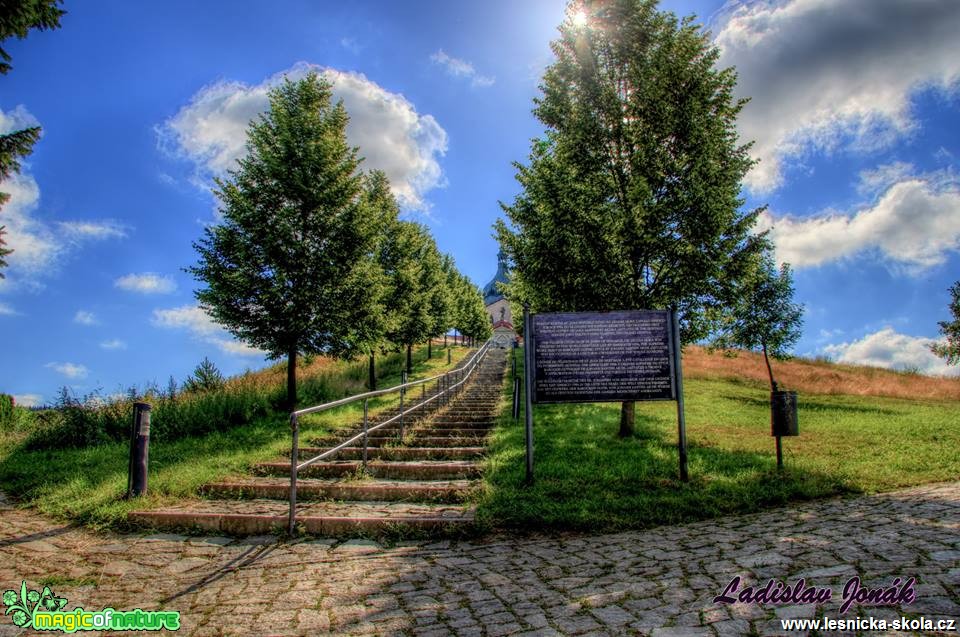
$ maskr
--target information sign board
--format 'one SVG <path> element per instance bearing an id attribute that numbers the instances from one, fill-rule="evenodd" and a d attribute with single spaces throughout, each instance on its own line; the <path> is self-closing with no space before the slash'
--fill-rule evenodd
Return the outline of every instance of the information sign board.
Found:
<path id="1" fill-rule="evenodd" d="M 666 310 L 638 310 L 630 311 L 555 313 L 531 315 L 534 361 L 532 400 L 536 403 L 677 400 L 677 384 L 675 380 L 673 338 L 670 312 Z"/>

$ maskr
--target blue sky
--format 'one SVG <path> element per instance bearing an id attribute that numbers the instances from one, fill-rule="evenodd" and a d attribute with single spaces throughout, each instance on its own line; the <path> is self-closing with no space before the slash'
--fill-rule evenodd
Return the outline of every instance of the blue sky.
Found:
<path id="1" fill-rule="evenodd" d="M 66 2 L 62 27 L 4 45 L 13 56 L 13 72 L 0 79 L 0 131 L 40 123 L 45 133 L 19 176 L 0 185 L 14 197 L 0 212 L 13 253 L 0 288 L 0 389 L 27 403 L 50 402 L 59 386 L 69 385 L 79 394 L 186 377 L 205 355 L 228 374 L 265 365 L 263 356 L 236 342 L 195 307 L 193 279 L 181 270 L 197 260 L 191 244 L 216 216 L 209 184 L 242 154 L 246 122 L 266 105 L 265 93 L 284 73 L 295 76 L 315 67 L 328 75 L 352 117 L 348 135 L 371 167 L 385 169 L 408 217 L 425 222 L 462 271 L 482 286 L 495 272 L 497 246 L 490 226 L 517 191 L 511 162 L 527 158 L 530 140 L 543 130 L 530 113 L 540 74 L 551 57 L 548 45 L 566 9 L 563 1 L 475 2 Z M 947 287 L 960 276 L 960 91 L 960 2 L 936 0 L 921 3 L 887 0 L 787 0 L 778 3 L 664 2 L 661 6 L 682 15 L 696 12 L 709 25 L 724 64 L 738 67 L 741 94 L 751 97 L 738 126 L 761 162 L 744 183 L 749 205 L 769 204 L 760 225 L 771 230 L 780 259 L 794 264 L 798 300 L 807 308 L 798 354 L 952 374 L 927 351 L 939 320 L 947 319 Z"/>

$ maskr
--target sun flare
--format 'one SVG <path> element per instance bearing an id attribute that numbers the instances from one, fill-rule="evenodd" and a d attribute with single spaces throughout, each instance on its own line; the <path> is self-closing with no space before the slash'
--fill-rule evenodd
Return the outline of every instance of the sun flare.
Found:
<path id="1" fill-rule="evenodd" d="M 579 9 L 574 11 L 571 17 L 572 22 L 574 26 L 579 27 L 584 27 L 587 23 L 587 15 L 583 9 Z"/>

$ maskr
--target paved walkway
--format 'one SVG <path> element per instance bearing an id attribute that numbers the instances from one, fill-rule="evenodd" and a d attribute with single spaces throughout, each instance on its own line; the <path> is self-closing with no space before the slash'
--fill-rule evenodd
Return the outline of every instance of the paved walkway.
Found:
<path id="1" fill-rule="evenodd" d="M 23 578 L 34 589 L 45 582 L 68 601 L 66 609 L 179 609 L 185 635 L 347 634 L 352 635 L 713 635 L 784 634 L 778 618 L 828 616 L 836 619 L 870 615 L 891 620 L 902 615 L 960 618 L 960 483 L 947 483 L 874 496 L 809 503 L 757 514 L 645 531 L 591 536 L 537 537 L 495 537 L 483 542 L 402 545 L 386 548 L 365 541 L 277 543 L 273 538 L 187 538 L 180 536 L 102 536 L 54 524 L 31 512 L 14 509 L 0 499 L 0 587 L 17 588 Z M 833 599 L 823 605 L 719 605 L 712 602 L 736 575 L 763 586 L 773 577 L 791 586 L 801 576 L 812 586 L 833 589 Z M 890 587 L 895 578 L 917 577 L 916 601 L 903 607 L 853 609 L 840 616 L 841 588 L 856 574 L 868 588 Z M 0 635 L 19 634 L 8 617 L 0 617 Z"/>

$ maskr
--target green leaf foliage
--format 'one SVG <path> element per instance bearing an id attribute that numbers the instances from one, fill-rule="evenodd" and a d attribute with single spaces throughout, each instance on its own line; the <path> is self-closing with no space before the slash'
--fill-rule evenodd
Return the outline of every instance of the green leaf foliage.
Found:
<path id="1" fill-rule="evenodd" d="M 44 30 L 58 28 L 60 24 L 60 18 L 65 13 L 60 7 L 62 0 L 0 0 L 0 43 L 4 42 L 11 37 L 22 39 L 26 38 L 30 29 Z M 0 74 L 7 74 L 12 68 L 9 63 L 12 59 L 6 50 L 0 47 Z"/>
<path id="2" fill-rule="evenodd" d="M 13 250 L 5 248 L 6 242 L 2 235 L 6 234 L 5 226 L 0 225 L 0 269 L 7 267 L 8 264 L 5 257 L 13 252 Z M 3 198 L 5 195 L 0 192 L 0 203 L 2 203 Z M 4 274 L 0 271 L 0 279 L 5 278 Z"/>
<path id="3" fill-rule="evenodd" d="M 368 322 L 377 318 L 386 280 L 375 257 L 384 217 L 374 204 L 376 184 L 360 175 L 358 151 L 347 144 L 345 132 L 348 117 L 342 103 L 331 104 L 331 84 L 313 72 L 299 81 L 287 80 L 269 92 L 270 109 L 248 128 L 247 154 L 227 179 L 217 181 L 216 196 L 221 200 L 222 223 L 207 228 L 204 237 L 194 245 L 200 256 L 199 264 L 188 269 L 203 286 L 195 296 L 212 317 L 243 342 L 268 352 L 272 357 L 288 357 L 288 401 L 295 403 L 295 360 L 298 353 L 317 353 L 346 358 L 369 351 L 380 329 Z"/>
<path id="4" fill-rule="evenodd" d="M 187 391 L 199 392 L 215 390 L 221 388 L 225 381 L 223 375 L 212 361 L 205 357 L 201 363 L 195 368 L 192 375 L 183 382 L 183 389 Z M 174 397 L 176 393 L 175 386 L 175 381 L 171 378 L 174 388 L 169 394 Z"/>
<path id="5" fill-rule="evenodd" d="M 789 264 L 783 264 L 778 271 L 772 255 L 767 251 L 760 256 L 755 266 L 738 284 L 733 305 L 725 315 L 722 330 L 714 340 L 713 346 L 726 348 L 733 347 L 762 351 L 767 362 L 771 385 L 775 392 L 777 387 L 767 356 L 783 359 L 788 357 L 789 350 L 801 336 L 803 307 L 793 302 L 794 288 Z"/>
<path id="6" fill-rule="evenodd" d="M 936 355 L 941 357 L 950 365 L 960 364 L 960 280 L 949 289 L 951 296 L 949 307 L 953 320 L 939 322 L 940 333 L 945 339 L 941 342 L 931 345 L 931 349 Z"/>
<path id="7" fill-rule="evenodd" d="M 696 341 L 710 334 L 746 272 L 767 241 L 751 232 L 760 209 L 741 211 L 740 182 L 752 164 L 746 145 L 738 145 L 735 120 L 745 101 L 734 98 L 735 70 L 714 68 L 719 53 L 693 19 L 678 20 L 673 14 L 657 11 L 655 0 L 611 0 L 607 2 L 572 2 L 567 15 L 582 9 L 588 18 L 585 26 L 566 20 L 552 46 L 557 60 L 545 71 L 534 113 L 547 129 L 543 137 L 534 141 L 527 165 L 515 164 L 522 191 L 510 205 L 502 205 L 508 220 L 496 223 L 497 236 L 514 267 L 506 292 L 513 300 L 529 303 L 535 311 L 609 310 L 680 307 L 682 342 Z"/>

